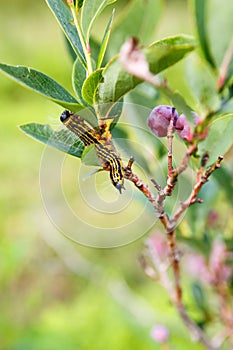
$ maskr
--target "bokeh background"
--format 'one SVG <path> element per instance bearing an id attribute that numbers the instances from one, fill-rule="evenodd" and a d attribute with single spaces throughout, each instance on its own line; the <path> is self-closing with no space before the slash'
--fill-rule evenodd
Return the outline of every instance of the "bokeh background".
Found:
<path id="1" fill-rule="evenodd" d="M 169 328 L 171 343 L 174 349 L 203 349 L 200 345 L 191 342 L 187 331 L 174 311 L 164 290 L 145 276 L 137 260 L 138 253 L 142 252 L 144 237 L 127 246 L 108 250 L 87 248 L 74 243 L 63 236 L 50 221 L 43 206 L 40 194 L 39 177 L 40 162 L 44 146 L 27 137 L 19 130 L 18 125 L 33 121 L 57 125 L 62 108 L 50 102 L 1 75 L 0 80 L 0 107 L 1 115 L 0 138 L 1 151 L 0 160 L 1 187 L 0 194 L 0 349 L 21 350 L 100 349 L 122 350 L 131 349 L 137 350 L 162 348 L 149 336 L 152 325 L 160 322 Z M 72 61 L 66 49 L 66 45 L 60 29 L 44 1 L 10 0 L 0 2 L 0 61 L 11 64 L 19 64 L 33 67 L 46 73 L 65 86 L 71 91 L 71 79 Z M 189 34 L 193 32 L 193 25 L 187 1 L 164 1 L 163 9 L 154 36 L 154 40 L 173 34 L 184 33 Z M 98 38 L 102 32 L 102 21 L 99 22 L 100 33 L 95 33 Z M 126 1 L 120 1 L 117 15 Z M 195 309 L 191 306 L 189 311 L 195 315 Z M 171 75 L 171 79 L 175 79 L 176 70 Z"/>

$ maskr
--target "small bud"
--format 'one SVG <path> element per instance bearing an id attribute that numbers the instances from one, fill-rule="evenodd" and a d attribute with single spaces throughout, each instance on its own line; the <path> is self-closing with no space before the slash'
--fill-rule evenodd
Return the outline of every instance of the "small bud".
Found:
<path id="1" fill-rule="evenodd" d="M 162 105 L 155 107 L 150 114 L 148 118 L 148 125 L 154 134 L 159 137 L 163 137 L 167 136 L 167 131 L 172 115 L 173 112 L 174 114 L 174 125 L 175 125 L 177 121 L 178 115 L 177 111 L 173 107 L 165 105 Z"/>
<path id="2" fill-rule="evenodd" d="M 164 343 L 168 340 L 169 336 L 169 332 L 167 328 L 163 325 L 158 324 L 154 326 L 151 331 L 151 336 L 153 340 L 159 343 Z"/>

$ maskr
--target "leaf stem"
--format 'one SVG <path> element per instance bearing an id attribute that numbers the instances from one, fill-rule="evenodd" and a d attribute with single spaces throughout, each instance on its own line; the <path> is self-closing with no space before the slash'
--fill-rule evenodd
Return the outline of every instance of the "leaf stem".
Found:
<path id="1" fill-rule="evenodd" d="M 67 2 L 69 6 L 73 17 L 74 23 L 76 27 L 80 40 L 83 50 L 86 59 L 87 69 L 87 76 L 89 76 L 93 71 L 90 53 L 89 43 L 88 45 L 86 45 L 82 30 L 77 16 L 77 9 L 75 8 L 73 0 L 71 1 L 67 1 Z"/>

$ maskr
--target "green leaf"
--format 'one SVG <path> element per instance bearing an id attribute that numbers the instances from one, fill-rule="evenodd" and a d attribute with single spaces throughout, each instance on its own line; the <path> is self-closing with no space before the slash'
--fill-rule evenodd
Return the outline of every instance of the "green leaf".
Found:
<path id="1" fill-rule="evenodd" d="M 211 51 L 217 66 L 220 67 L 229 46 L 232 45 L 233 35 L 233 26 L 232 22 L 233 14 L 233 1 L 223 0 L 221 2 L 218 0 L 213 0 L 205 2 L 207 6 L 207 12 L 206 25 L 208 34 L 208 38 Z M 228 73 L 228 77 L 233 74 L 233 58 L 231 55 L 231 61 Z M 203 1 L 199 0 L 201 1 L 203 7 Z"/>
<path id="2" fill-rule="evenodd" d="M 190 88 L 190 91 L 196 100 L 200 110 L 201 114 L 204 116 L 219 109 L 220 105 L 220 100 L 217 91 L 216 81 L 215 77 L 206 62 L 197 55 L 193 54 L 188 57 L 186 65 L 187 84 Z"/>
<path id="3" fill-rule="evenodd" d="M 132 36 L 138 38 L 140 43 L 144 45 L 149 44 L 156 25 L 160 17 L 161 10 L 162 6 L 161 0 L 133 0 L 128 2 L 121 12 L 121 13 L 112 29 L 110 41 L 108 47 L 108 51 L 111 56 L 116 55 L 119 51 L 121 46 L 128 37 Z"/>
<path id="4" fill-rule="evenodd" d="M 86 121 L 94 128 L 98 127 L 98 122 L 96 114 L 94 108 L 93 108 L 90 106 L 88 106 L 88 107 L 78 112 L 78 115 L 83 119 Z"/>
<path id="5" fill-rule="evenodd" d="M 197 306 L 201 309 L 204 310 L 207 308 L 207 302 L 205 296 L 204 291 L 200 283 L 196 281 L 197 282 L 192 283 L 192 285 L 191 285 L 193 297 Z"/>
<path id="6" fill-rule="evenodd" d="M 84 66 L 86 65 L 86 62 L 81 43 L 77 30 L 74 24 L 73 23 L 73 18 L 70 10 L 68 6 L 64 4 L 65 3 L 61 0 L 45 0 L 61 27 L 63 31 L 70 43 L 76 53 L 79 57 L 81 61 Z"/>
<path id="7" fill-rule="evenodd" d="M 233 143 L 232 134 L 233 136 L 233 113 L 228 115 L 222 116 L 217 119 L 211 124 L 207 138 L 199 144 L 199 151 L 200 155 L 204 155 L 207 151 L 210 156 L 208 161 L 208 165 L 214 163 L 218 157 L 218 156 L 223 155 L 229 150 Z"/>
<path id="8" fill-rule="evenodd" d="M 103 81 L 102 73 L 103 69 L 99 69 L 95 71 L 90 75 L 88 77 L 85 81 L 82 88 L 82 95 L 85 100 L 89 105 L 93 106 L 95 103 L 96 92 L 100 83 Z"/>
<path id="9" fill-rule="evenodd" d="M 143 49 L 152 73 L 157 74 L 163 70 L 181 60 L 184 56 L 195 48 L 195 42 L 193 38 L 189 36 L 181 35 L 160 40 Z M 116 102 L 132 89 L 142 82 L 141 80 L 131 75 L 124 70 L 118 60 L 118 56 L 115 56 L 106 66 L 103 71 L 104 82 L 99 85 L 99 104 L 112 103 Z"/>
<path id="10" fill-rule="evenodd" d="M 4 64 L 0 64 L 0 68 L 1 70 L 19 83 L 25 86 L 46 97 L 56 103 L 64 107 L 73 111 L 78 111 L 84 108 L 82 105 L 78 104 L 77 100 L 64 88 L 59 84 L 51 78 L 45 74 L 41 72 L 31 68 L 23 66 L 15 66 Z"/>
<path id="11" fill-rule="evenodd" d="M 110 108 L 108 116 L 114 118 L 114 119 L 110 126 L 110 130 L 113 130 L 117 124 L 122 113 L 124 102 L 123 104 L 124 100 L 123 98 L 117 103 L 116 103 Z"/>
<path id="12" fill-rule="evenodd" d="M 89 42 L 91 50 L 91 56 L 94 69 L 96 68 L 96 65 L 100 51 L 100 45 L 99 41 L 95 38 L 91 36 L 89 40 Z"/>
<path id="13" fill-rule="evenodd" d="M 96 67 L 97 69 L 101 67 L 106 50 L 109 40 L 111 29 L 112 24 L 114 16 L 114 9 L 106 27 L 104 35 L 101 43 L 100 50 L 97 61 Z"/>
<path id="14" fill-rule="evenodd" d="M 138 86 L 132 91 L 130 93 L 129 98 L 130 102 L 144 106 L 148 108 L 153 109 L 156 104 L 156 100 L 157 100 L 159 96 L 158 91 L 155 90 L 152 86 L 147 83 L 143 83 Z"/>
<path id="15" fill-rule="evenodd" d="M 64 152 L 79 158 L 81 158 L 84 147 L 83 143 L 72 133 L 67 129 L 62 129 L 58 131 L 53 130 L 49 125 L 46 124 L 30 123 L 29 124 L 21 125 L 20 128 L 23 132 L 40 142 L 47 144 Z"/>
<path id="16" fill-rule="evenodd" d="M 208 36 L 206 23 L 207 19 L 207 5 L 208 1 L 198 0 L 194 0 L 194 10 L 196 22 L 197 30 L 201 47 L 205 57 L 208 62 L 215 68 L 215 64 L 212 57 L 209 46 L 209 40 Z"/>
<path id="17" fill-rule="evenodd" d="M 72 82 L 73 88 L 75 92 L 77 99 L 79 103 L 84 105 L 86 104 L 83 98 L 82 93 L 82 87 L 84 82 L 86 78 L 86 71 L 81 62 L 78 56 L 75 62 L 74 62 L 72 74 Z"/>
<path id="18" fill-rule="evenodd" d="M 117 0 L 84 0 L 81 15 L 81 25 L 84 36 L 87 42 L 89 41 L 90 34 L 93 24 L 95 20 L 104 9 L 104 8 L 110 4 L 114 3 Z"/>
<path id="19" fill-rule="evenodd" d="M 233 205 L 233 195 L 232 197 L 233 189 L 233 174 L 225 168 L 224 167 L 222 164 L 221 167 L 217 170 L 219 171 L 215 171 L 212 175 L 217 182 L 225 192 L 226 195 L 230 203 Z"/>
<path id="20" fill-rule="evenodd" d="M 83 1 L 85 0 L 78 0 L 76 1 L 79 9 L 80 8 L 81 8 L 83 4 Z M 74 1 L 74 3 L 75 3 L 75 2 Z"/>
<path id="21" fill-rule="evenodd" d="M 84 151 L 83 151 L 81 159 L 83 164 L 87 165 L 96 166 L 101 166 L 101 163 L 99 159 L 96 154 L 95 147 L 96 146 L 93 145 L 85 147 Z"/>
<path id="22" fill-rule="evenodd" d="M 66 36 L 64 35 L 65 44 L 69 55 L 72 61 L 72 62 L 76 62 L 75 61 L 77 58 L 78 57 L 76 53 L 70 43 Z"/>

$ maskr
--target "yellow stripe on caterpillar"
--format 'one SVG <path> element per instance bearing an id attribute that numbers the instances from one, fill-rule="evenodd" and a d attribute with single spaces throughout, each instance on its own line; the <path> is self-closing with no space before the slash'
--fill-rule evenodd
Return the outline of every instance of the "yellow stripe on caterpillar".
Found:
<path id="1" fill-rule="evenodd" d="M 72 113 L 67 110 L 65 110 L 60 117 L 61 122 L 72 132 L 76 134 L 84 144 L 86 146 L 94 144 L 97 156 L 101 160 L 103 167 L 110 172 L 110 178 L 113 184 L 119 191 L 121 193 L 122 189 L 124 189 L 124 173 L 122 161 L 116 150 L 114 146 L 110 140 L 106 140 L 103 136 L 99 130 L 89 127 L 81 117 L 76 114 Z"/>

